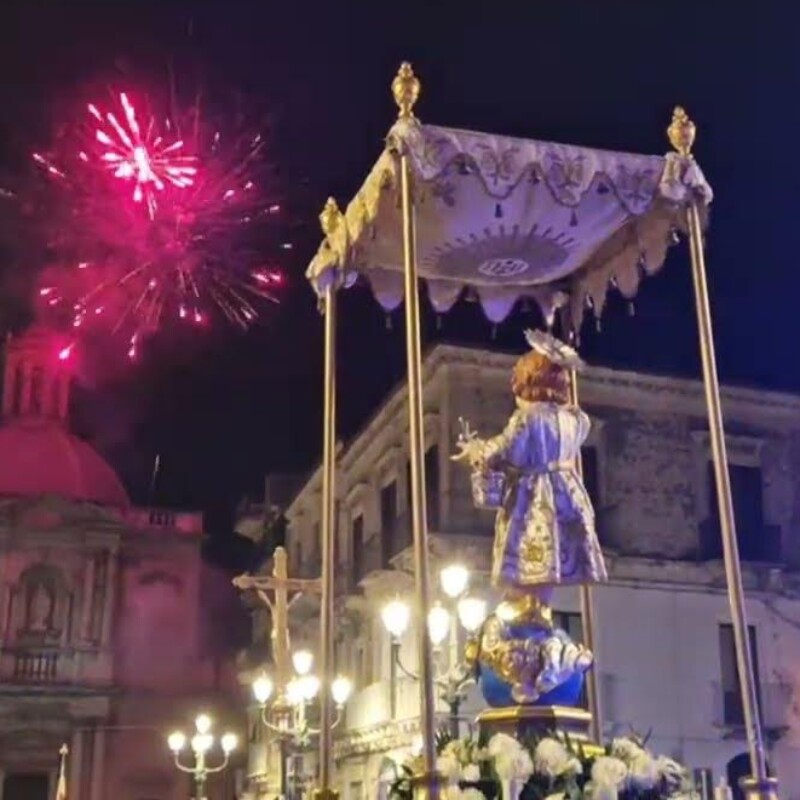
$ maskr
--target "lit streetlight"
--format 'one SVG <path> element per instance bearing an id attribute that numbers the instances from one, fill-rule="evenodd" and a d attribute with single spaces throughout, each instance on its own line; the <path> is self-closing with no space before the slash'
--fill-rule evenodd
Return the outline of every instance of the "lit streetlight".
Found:
<path id="1" fill-rule="evenodd" d="M 468 686 L 475 681 L 466 662 L 458 658 L 458 624 L 462 627 L 470 639 L 477 637 L 487 615 L 487 605 L 484 600 L 467 595 L 470 574 L 467 568 L 458 563 L 444 568 L 440 573 L 440 583 L 447 602 L 455 610 L 455 615 L 441 602 L 435 603 L 430 609 L 427 620 L 429 636 L 434 653 L 436 670 L 433 678 L 441 699 L 448 707 L 451 732 L 456 738 L 459 734 L 459 713 Z M 401 641 L 411 624 L 411 607 L 401 599 L 394 599 L 385 605 L 380 613 L 383 625 L 391 637 L 393 666 L 414 680 L 419 680 L 419 676 L 405 667 L 400 657 Z M 449 636 L 449 659 L 443 659 L 443 646 Z"/>
<path id="2" fill-rule="evenodd" d="M 321 692 L 321 680 L 311 672 L 313 665 L 313 654 L 307 650 L 294 651 L 291 658 L 294 674 L 283 687 L 276 687 L 271 677 L 265 672 L 254 680 L 252 686 L 253 695 L 261 710 L 261 719 L 266 728 L 279 740 L 281 758 L 281 796 L 288 797 L 288 776 L 287 763 L 289 748 L 305 748 L 313 737 L 319 735 L 320 730 L 309 726 L 307 710 Z M 338 676 L 332 681 L 329 691 L 336 707 L 336 716 L 332 727 L 338 726 L 342 720 L 343 710 L 352 692 L 352 682 L 344 676 Z"/>
<path id="3" fill-rule="evenodd" d="M 205 792 L 208 776 L 222 771 L 228 766 L 230 755 L 235 749 L 237 745 L 237 738 L 235 734 L 227 732 L 220 738 L 219 743 L 223 756 L 222 761 L 214 766 L 209 765 L 207 757 L 215 744 L 215 736 L 211 733 L 212 719 L 206 714 L 199 714 L 195 720 L 195 732 L 190 741 L 182 731 L 175 731 L 169 735 L 167 741 L 169 749 L 173 752 L 176 766 L 180 771 L 192 775 L 194 780 L 196 800 L 206 800 Z M 181 761 L 181 754 L 186 749 L 187 741 L 194 757 L 194 764 L 186 764 Z"/>

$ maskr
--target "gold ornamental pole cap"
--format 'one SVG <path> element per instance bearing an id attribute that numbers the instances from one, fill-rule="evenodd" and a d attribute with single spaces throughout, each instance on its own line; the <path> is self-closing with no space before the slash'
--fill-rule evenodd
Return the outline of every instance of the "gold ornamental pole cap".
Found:
<path id="1" fill-rule="evenodd" d="M 399 109 L 398 118 L 407 120 L 416 119 L 413 110 L 421 92 L 421 84 L 409 62 L 402 62 L 397 74 L 392 83 L 391 87 L 395 102 Z"/>
<path id="2" fill-rule="evenodd" d="M 329 197 L 319 217 L 322 230 L 326 237 L 331 235 L 337 227 L 342 214 L 334 197 Z"/>
<path id="3" fill-rule="evenodd" d="M 667 135 L 671 145 L 681 156 L 688 157 L 692 155 L 692 150 L 696 135 L 696 125 L 689 117 L 683 107 L 677 106 L 674 110 L 672 120 L 667 130 Z"/>

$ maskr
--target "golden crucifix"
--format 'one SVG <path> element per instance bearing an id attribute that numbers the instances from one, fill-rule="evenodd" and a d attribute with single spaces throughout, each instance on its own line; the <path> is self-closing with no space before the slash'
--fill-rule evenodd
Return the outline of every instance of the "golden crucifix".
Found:
<path id="1" fill-rule="evenodd" d="M 304 579 L 290 578 L 288 574 L 288 559 L 286 551 L 283 547 L 277 547 L 273 556 L 273 568 L 272 575 L 256 576 L 245 574 L 234 579 L 233 584 L 241 590 L 254 590 L 260 599 L 269 609 L 271 616 L 271 632 L 272 654 L 275 665 L 275 677 L 277 686 L 283 690 L 292 676 L 289 624 L 289 610 L 293 603 L 305 593 L 321 593 L 321 583 L 320 579 Z"/>

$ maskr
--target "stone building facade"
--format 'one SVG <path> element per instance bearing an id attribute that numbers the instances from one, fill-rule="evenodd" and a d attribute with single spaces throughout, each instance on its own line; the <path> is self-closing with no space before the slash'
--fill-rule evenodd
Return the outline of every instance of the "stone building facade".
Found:
<path id="1" fill-rule="evenodd" d="M 70 432 L 68 421 L 70 375 L 68 362 L 60 360 L 58 339 L 48 330 L 34 329 L 7 344 L 3 388 L 3 423 L 0 427 L 0 800 L 49 800 L 54 797 L 60 745 L 69 745 L 68 795 L 76 800 L 182 800 L 188 793 L 188 779 L 175 770 L 164 736 L 176 726 L 188 726 L 197 712 L 207 710 L 223 724 L 242 726 L 236 712 L 236 687 L 231 672 L 201 652 L 201 582 L 205 580 L 200 551 L 203 527 L 201 514 L 134 508 L 113 469 L 88 445 Z M 230 777 L 211 785 L 210 800 L 229 800 L 233 791 Z"/>
<path id="2" fill-rule="evenodd" d="M 721 552 L 702 385 L 696 382 L 592 367 L 580 381 L 581 402 L 594 423 L 584 454 L 586 483 L 597 509 L 599 533 L 612 579 L 593 593 L 598 630 L 597 666 L 606 735 L 652 729 L 652 747 L 677 758 L 715 782 L 726 776 L 731 784 L 747 768 L 742 715 Z M 356 438 L 341 450 L 337 481 L 339 507 L 336 572 L 338 596 L 337 667 L 355 678 L 357 688 L 337 741 L 338 786 L 344 800 L 367 800 L 383 793 L 394 762 L 408 754 L 419 734 L 418 685 L 392 668 L 389 640 L 380 621 L 381 604 L 396 596 L 411 596 L 406 392 L 396 390 Z M 769 740 L 769 758 L 782 781 L 782 797 L 800 799 L 800 488 L 800 397 L 726 386 L 722 393 L 752 641 L 756 655 L 762 717 Z M 429 528 L 432 534 L 433 570 L 456 559 L 473 569 L 472 592 L 491 597 L 488 581 L 493 515 L 473 508 L 467 471 L 450 461 L 462 416 L 483 436 L 500 432 L 512 407 L 509 383 L 512 356 L 440 345 L 427 356 L 424 368 L 424 407 Z M 287 545 L 295 573 L 318 575 L 321 473 L 317 470 L 289 506 Z M 559 590 L 556 603 L 562 624 L 580 636 L 579 598 L 575 590 Z M 406 664 L 416 664 L 414 629 L 403 640 L 401 654 Z M 464 712 L 468 718 L 482 707 L 474 691 Z"/>

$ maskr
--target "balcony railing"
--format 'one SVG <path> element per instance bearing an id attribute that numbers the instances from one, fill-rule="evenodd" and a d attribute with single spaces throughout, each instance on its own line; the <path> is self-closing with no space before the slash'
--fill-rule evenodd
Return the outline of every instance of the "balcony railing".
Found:
<path id="1" fill-rule="evenodd" d="M 787 684 L 777 683 L 769 683 L 758 686 L 759 708 L 762 726 L 769 731 L 776 732 L 788 727 L 787 715 L 792 702 L 792 687 Z M 712 687 L 713 719 L 715 727 L 735 729 L 744 727 L 744 712 L 741 694 L 738 689 L 731 689 L 715 682 Z"/>
<path id="2" fill-rule="evenodd" d="M 18 646 L 0 649 L 0 683 L 28 685 L 69 684 L 91 686 L 108 685 L 112 679 L 112 667 L 110 653 L 81 649 L 31 646 L 27 647 Z"/>
<path id="3" fill-rule="evenodd" d="M 17 682 L 34 683 L 44 683 L 55 682 L 58 678 L 58 667 L 59 655 L 57 651 L 42 651 L 38 652 L 19 652 L 14 654 L 12 678 Z"/>

